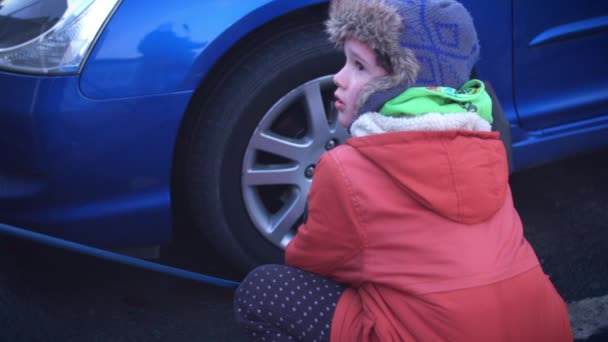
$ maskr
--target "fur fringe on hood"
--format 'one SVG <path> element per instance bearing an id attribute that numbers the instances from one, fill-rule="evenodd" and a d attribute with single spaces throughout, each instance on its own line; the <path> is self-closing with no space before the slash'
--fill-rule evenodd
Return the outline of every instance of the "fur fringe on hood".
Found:
<path id="1" fill-rule="evenodd" d="M 358 40 L 370 47 L 377 55 L 379 65 L 386 68 L 388 75 L 372 82 L 363 88 L 357 102 L 359 115 L 368 111 L 377 111 L 383 103 L 411 87 L 445 86 L 457 89 L 470 78 L 471 70 L 479 58 L 480 47 L 472 17 L 463 5 L 456 0 L 331 0 L 326 29 L 331 41 L 340 47 L 350 38 Z"/>
<path id="2" fill-rule="evenodd" d="M 403 84 L 413 84 L 416 80 L 418 72 L 420 67 L 412 50 L 400 46 L 401 37 L 404 24 L 402 18 L 398 13 L 398 9 L 393 5 L 383 0 L 332 0 L 330 7 L 330 17 L 326 24 L 326 29 L 331 39 L 338 47 L 342 47 L 347 39 L 353 38 L 365 43 L 381 57 L 387 59 L 391 68 L 389 75 L 367 85 L 362 91 L 357 103 L 359 107 L 366 102 L 371 94 Z"/>

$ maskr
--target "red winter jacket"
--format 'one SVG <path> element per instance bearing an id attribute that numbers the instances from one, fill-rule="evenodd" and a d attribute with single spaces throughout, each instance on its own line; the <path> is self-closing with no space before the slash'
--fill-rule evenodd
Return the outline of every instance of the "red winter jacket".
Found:
<path id="1" fill-rule="evenodd" d="M 505 152 L 497 133 L 454 131 L 416 131 L 379 134 L 349 139 L 346 144 L 324 154 L 318 163 L 309 197 L 309 216 L 287 248 L 285 261 L 289 265 L 310 271 L 350 285 L 339 300 L 332 322 L 331 341 L 535 341 L 573 341 L 566 306 L 540 267 L 537 257 L 522 233 L 522 224 L 514 207 L 509 186 Z"/>

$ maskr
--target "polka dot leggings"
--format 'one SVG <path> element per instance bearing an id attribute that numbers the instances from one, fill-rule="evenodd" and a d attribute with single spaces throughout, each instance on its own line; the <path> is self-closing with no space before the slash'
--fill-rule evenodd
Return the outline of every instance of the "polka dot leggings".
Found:
<path id="1" fill-rule="evenodd" d="M 330 329 L 332 319 L 336 305 L 345 287 L 319 275 L 283 265 L 264 265 L 255 269 L 245 278 L 236 291 L 234 301 L 235 316 L 238 323 L 253 341 L 329 341 Z"/>

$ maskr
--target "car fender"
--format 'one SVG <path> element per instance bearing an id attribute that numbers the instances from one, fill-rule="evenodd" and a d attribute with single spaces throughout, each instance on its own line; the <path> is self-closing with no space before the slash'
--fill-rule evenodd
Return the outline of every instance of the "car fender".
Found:
<path id="1" fill-rule="evenodd" d="M 293 1 L 289 0 L 221 1 L 204 1 L 180 0 L 169 2 L 156 2 L 153 6 L 143 1 L 125 0 L 120 5 L 99 37 L 82 70 L 80 81 L 80 89 L 85 96 L 96 99 L 143 96 L 194 90 L 200 83 L 207 73 L 233 45 L 249 33 L 274 19 L 301 8 L 325 2 L 321 0 L 311 0 Z"/>

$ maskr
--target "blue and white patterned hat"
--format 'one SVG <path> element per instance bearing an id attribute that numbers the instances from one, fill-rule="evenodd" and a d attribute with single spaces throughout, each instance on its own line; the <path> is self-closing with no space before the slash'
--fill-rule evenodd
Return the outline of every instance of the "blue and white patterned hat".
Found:
<path id="1" fill-rule="evenodd" d="M 389 70 L 389 75 L 367 86 L 363 91 L 359 100 L 359 113 L 378 110 L 383 103 L 412 86 L 443 86 L 458 88 L 468 80 L 472 69 L 479 57 L 480 48 L 472 17 L 462 4 L 453 0 L 331 0 L 329 18 L 326 24 L 330 39 L 339 46 L 343 45 L 346 39 L 353 38 L 365 43 L 378 54 L 380 64 Z"/>

